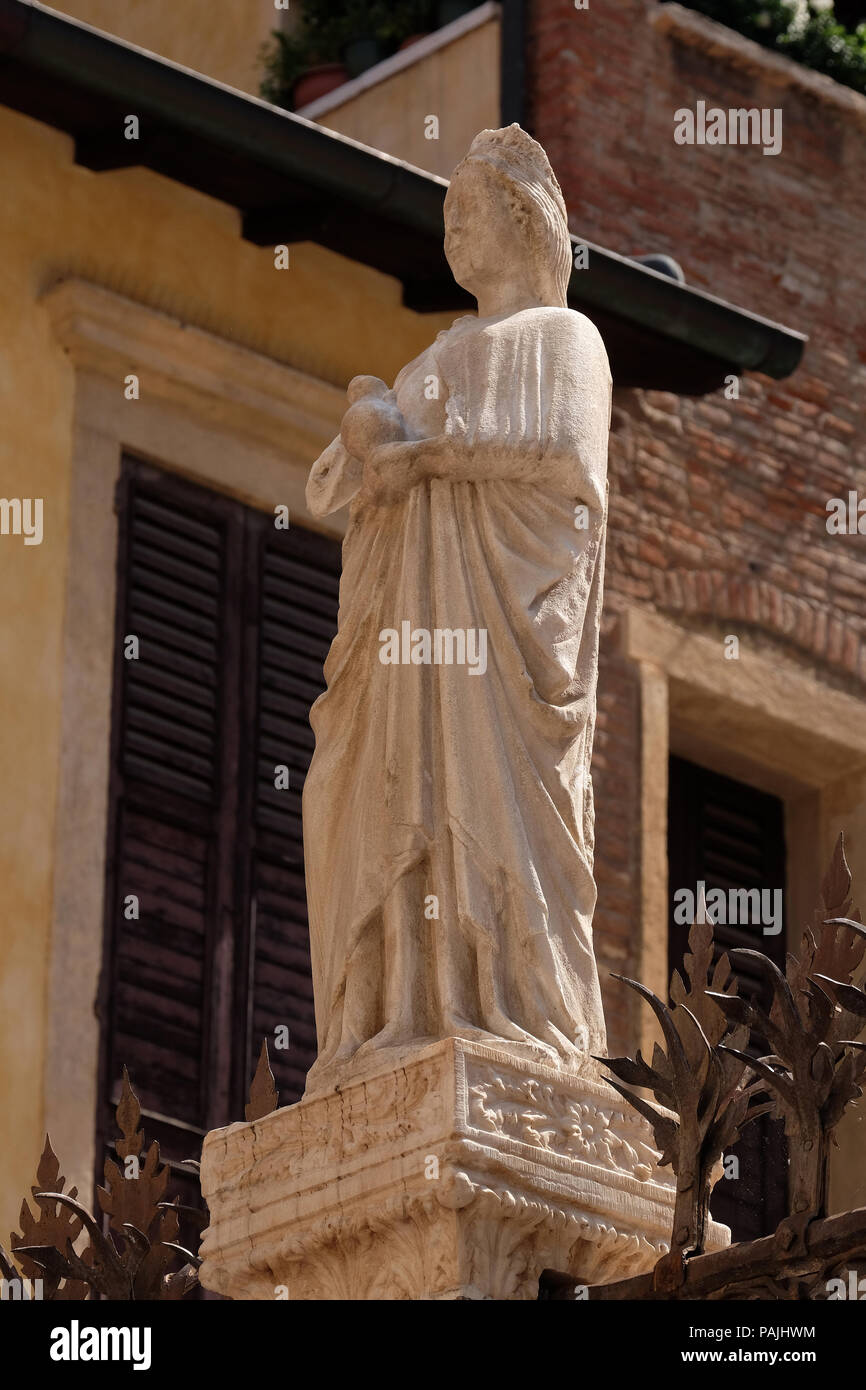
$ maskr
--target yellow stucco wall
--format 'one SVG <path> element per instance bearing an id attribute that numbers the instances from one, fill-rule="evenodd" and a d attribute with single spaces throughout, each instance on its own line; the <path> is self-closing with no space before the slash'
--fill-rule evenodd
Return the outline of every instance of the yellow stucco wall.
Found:
<path id="1" fill-rule="evenodd" d="M 479 130 L 500 126 L 500 22 L 495 18 L 320 116 L 319 123 L 439 175 L 448 178 Z M 438 117 L 438 139 L 425 138 L 426 118 L 431 115 Z"/>
<path id="2" fill-rule="evenodd" d="M 258 95 L 261 67 L 259 51 L 271 32 L 280 25 L 280 17 L 271 0 L 56 0 L 52 8 L 125 40 L 242 90 Z"/>
<path id="3" fill-rule="evenodd" d="M 74 405 L 74 371 L 52 334 L 39 294 L 59 277 L 80 276 L 341 386 L 361 370 L 390 378 L 449 321 L 449 316 L 419 316 L 401 308 L 399 283 L 310 244 L 292 247 L 290 271 L 275 270 L 273 252 L 241 241 L 237 211 L 142 169 L 97 174 L 74 165 L 72 140 L 48 127 L 0 107 L 0 177 L 16 196 L 0 200 L 0 334 L 5 349 L 0 364 L 0 496 L 44 498 L 43 545 L 25 547 L 20 537 L 0 536 L 0 877 L 4 892 L 0 925 L 0 1113 L 4 1121 L 0 1150 L 0 1243 L 5 1244 L 33 1179 L 43 1137 L 43 1073 L 61 698 L 60 679 L 68 520 L 68 480 Z"/>

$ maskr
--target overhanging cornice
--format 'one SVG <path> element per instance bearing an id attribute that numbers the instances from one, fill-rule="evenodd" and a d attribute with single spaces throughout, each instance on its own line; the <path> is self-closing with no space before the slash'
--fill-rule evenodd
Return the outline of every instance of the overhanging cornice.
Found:
<path id="1" fill-rule="evenodd" d="M 216 428 L 265 444 L 285 459 L 306 469 L 309 459 L 316 456 L 338 432 L 345 407 L 345 392 L 320 379 L 97 285 L 73 277 L 53 284 L 40 296 L 40 304 L 48 315 L 55 337 L 78 372 L 96 373 L 115 383 L 131 371 L 143 377 L 149 397 L 179 407 Z"/>

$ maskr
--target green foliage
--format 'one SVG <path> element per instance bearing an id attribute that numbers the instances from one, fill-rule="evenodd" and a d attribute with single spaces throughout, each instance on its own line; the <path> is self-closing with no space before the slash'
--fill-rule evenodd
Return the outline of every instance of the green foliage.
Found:
<path id="1" fill-rule="evenodd" d="M 756 42 L 860 92 L 866 94 L 866 22 L 851 31 L 838 22 L 831 10 L 817 8 L 811 1 L 802 7 L 790 0 L 686 0 L 690 7 L 745 35 Z"/>
<path id="2" fill-rule="evenodd" d="M 354 40 L 369 38 L 378 40 L 386 54 L 395 51 L 404 40 L 414 34 L 428 31 L 435 27 L 435 0 L 332 0 L 302 0 L 300 24 L 290 33 L 275 31 L 262 51 L 263 75 L 260 91 L 263 98 L 278 105 L 290 106 L 293 86 L 304 71 L 314 65 L 341 61 L 347 46 Z"/>

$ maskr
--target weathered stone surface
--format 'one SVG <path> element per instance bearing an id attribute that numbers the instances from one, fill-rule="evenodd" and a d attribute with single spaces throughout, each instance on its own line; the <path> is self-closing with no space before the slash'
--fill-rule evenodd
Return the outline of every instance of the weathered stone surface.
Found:
<path id="1" fill-rule="evenodd" d="M 570 1272 L 585 1282 L 604 1281 L 648 1270 L 667 1246 L 673 1199 L 671 1172 L 658 1170 L 650 1127 L 593 1077 L 573 1078 L 466 1041 L 448 1040 L 425 1047 L 407 1065 L 370 1074 L 330 1095 L 307 1099 L 250 1124 L 238 1124 L 208 1135 L 203 1154 L 202 1187 L 213 1216 L 203 1242 L 202 1281 L 206 1287 L 241 1299 L 535 1299 L 543 1269 Z M 724 1231 L 716 1226 L 713 1244 L 721 1243 Z"/>
<path id="2" fill-rule="evenodd" d="M 459 1037 L 574 1074 L 605 1047 L 604 1019 L 592 942 L 594 813 L 591 775 L 607 497 L 606 477 L 611 381 L 605 346 L 591 321 L 566 306 L 572 251 L 562 193 L 541 146 L 516 125 L 479 134 L 453 176 L 445 202 L 445 251 L 456 280 L 478 299 L 478 314 L 462 316 L 399 373 L 392 389 L 374 376 L 353 379 L 341 433 L 312 466 L 307 505 L 319 517 L 352 503 L 343 552 L 339 628 L 325 666 L 327 688 L 310 713 L 317 744 L 303 790 L 305 859 L 319 1055 L 307 1081 L 307 1096 L 324 1094 L 358 1075 L 375 1055 L 392 1066 L 437 1038 Z"/>

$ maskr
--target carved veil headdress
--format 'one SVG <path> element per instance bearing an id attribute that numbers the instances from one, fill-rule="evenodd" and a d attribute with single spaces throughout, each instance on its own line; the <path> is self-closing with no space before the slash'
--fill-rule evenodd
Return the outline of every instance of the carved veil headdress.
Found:
<path id="1" fill-rule="evenodd" d="M 542 146 L 515 123 L 499 130 L 484 129 L 475 137 L 463 162 L 480 161 L 491 167 L 506 184 L 513 199 L 515 215 L 540 273 L 539 296 L 544 303 L 565 307 L 567 303 L 567 289 L 572 267 L 572 255 L 565 204 L 561 189 Z"/>

